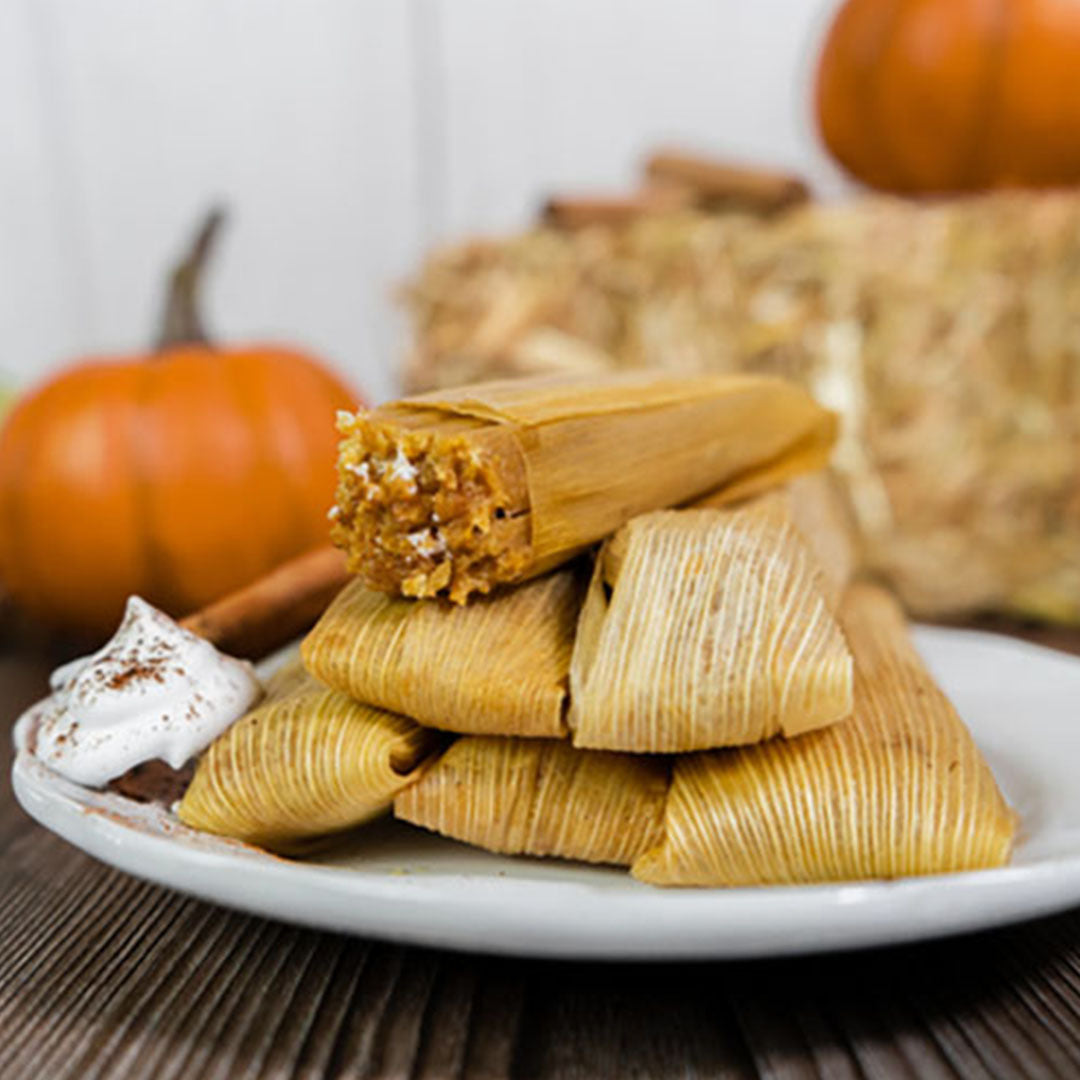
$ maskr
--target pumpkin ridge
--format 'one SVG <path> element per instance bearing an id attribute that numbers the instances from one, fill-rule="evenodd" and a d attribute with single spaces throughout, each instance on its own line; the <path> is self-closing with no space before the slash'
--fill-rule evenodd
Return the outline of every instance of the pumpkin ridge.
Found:
<path id="1" fill-rule="evenodd" d="M 273 395 L 268 393 L 266 415 L 271 444 L 289 494 L 290 526 L 290 555 L 312 546 L 316 541 L 309 535 L 310 519 L 306 507 L 307 477 L 297 473 L 295 464 L 280 441 L 284 429 L 270 412 L 277 407 Z M 278 354 L 273 357 L 275 370 L 266 372 L 266 382 L 281 380 L 294 384 L 305 384 L 303 399 L 308 408 L 318 398 L 327 405 L 327 426 L 333 426 L 334 418 L 326 387 L 319 375 L 305 363 L 296 363 L 291 358 Z M 296 424 L 296 436 L 303 445 L 303 459 L 306 463 L 312 458 L 311 436 L 315 427 Z M 328 469 L 327 504 L 332 499 L 334 471 Z"/>
<path id="2" fill-rule="evenodd" d="M 268 467 L 280 476 L 281 458 L 271 431 L 267 386 L 273 372 L 266 356 L 246 352 L 230 355 L 227 371 L 236 407 L 244 412 L 254 460 L 259 468 Z M 290 522 L 287 528 L 281 528 L 260 538 L 264 546 L 257 554 L 257 558 L 271 566 L 283 562 L 298 553 L 294 524 L 296 513 L 290 484 L 288 493 L 282 491 L 277 506 L 288 508 Z"/>
<path id="3" fill-rule="evenodd" d="M 35 449 L 39 456 L 44 450 L 44 440 L 28 438 L 25 432 L 18 430 L 14 424 L 25 424 L 18 405 L 15 412 L 6 419 L 4 442 L 14 446 L 14 460 L 7 460 L 9 451 L 5 448 L 4 461 L 4 475 L 0 477 L 3 492 L 2 521 L 6 536 L 3 545 L 10 555 L 10 565 L 4 568 L 8 573 L 4 576 L 21 578 L 20 591 L 24 588 L 29 595 L 34 595 L 41 591 L 38 576 L 29 557 L 29 541 L 26 526 L 29 517 L 24 506 L 26 489 L 31 480 Z"/>
<path id="4" fill-rule="evenodd" d="M 63 581 L 65 589 L 73 589 L 70 577 L 72 564 L 77 564 L 76 573 L 80 579 L 97 571 L 92 561 L 96 555 L 92 525 L 89 534 L 83 530 L 83 522 L 73 515 L 64 526 L 78 539 L 77 555 L 69 551 L 62 567 L 58 565 L 57 556 L 48 543 L 42 543 L 43 532 L 56 526 L 50 515 L 43 522 L 40 509 L 36 504 L 31 490 L 44 484 L 52 489 L 52 498 L 63 501 L 68 514 L 70 509 L 65 497 L 71 494 L 68 453 L 61 451 L 57 431 L 70 429 L 73 411 L 80 430 L 86 431 L 87 413 L 82 403 L 85 396 L 109 396 L 113 390 L 111 372 L 107 365 L 87 369 L 74 381 L 58 380 L 45 400 L 45 410 L 36 418 L 37 426 L 44 429 L 45 434 L 32 439 L 36 448 L 28 467 L 22 510 L 30 530 L 19 574 L 30 595 L 41 599 L 33 607 L 36 617 L 51 623 L 62 613 L 64 602 L 50 586 L 51 579 L 58 574 Z M 64 460 L 61 491 L 51 484 L 58 457 Z M 99 416 L 94 418 L 92 434 L 95 441 L 102 438 L 107 423 Z M 72 602 L 76 609 L 83 610 L 86 600 L 72 591 Z M 94 448 L 100 454 L 101 444 Z"/>
<path id="5" fill-rule="evenodd" d="M 1009 41 L 1010 7 L 1009 0 L 997 0 L 992 32 L 984 38 L 984 48 L 991 54 L 987 62 L 983 85 L 979 97 L 979 107 L 974 116 L 969 135 L 970 144 L 959 174 L 957 187 L 978 187 L 985 176 L 987 168 L 986 151 L 996 109 L 1000 105 L 1005 66 L 1005 56 Z"/>
<path id="6" fill-rule="evenodd" d="M 150 403 L 158 369 L 151 361 L 138 364 L 133 392 L 135 421 L 133 425 L 131 453 L 131 479 L 136 518 L 139 530 L 137 549 L 143 553 L 143 563 L 135 578 L 142 581 L 143 593 L 151 602 L 176 615 L 170 606 L 167 568 L 168 560 L 162 547 L 157 540 L 157 530 L 153 521 L 152 500 L 150 496 L 152 481 L 147 470 L 148 444 L 147 435 L 148 421 L 152 414 Z"/>
<path id="7" fill-rule="evenodd" d="M 913 184 L 909 171 L 898 159 L 884 133 L 885 127 L 881 118 L 881 80 L 877 71 L 896 36 L 896 29 L 906 15 L 909 0 L 892 0 L 891 8 L 877 39 L 873 60 L 860 74 L 861 93 L 858 98 L 858 110 L 862 120 L 862 138 L 871 144 L 872 150 L 871 158 L 877 161 L 877 169 L 894 178 L 890 186 L 902 191 L 911 189 Z"/>

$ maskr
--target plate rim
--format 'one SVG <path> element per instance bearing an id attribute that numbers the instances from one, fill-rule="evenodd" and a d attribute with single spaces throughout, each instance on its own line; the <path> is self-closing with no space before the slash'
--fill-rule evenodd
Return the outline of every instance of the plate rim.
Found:
<path id="1" fill-rule="evenodd" d="M 315 928 L 414 945 L 502 955 L 588 960 L 661 961 L 731 959 L 840 951 L 913 942 L 992 928 L 1061 911 L 1080 903 L 1080 853 L 995 869 L 882 881 L 719 889 L 663 889 L 594 885 L 584 881 L 523 880 L 487 874 L 365 872 L 285 860 L 230 841 L 198 846 L 167 835 L 157 835 L 78 799 L 79 790 L 20 749 L 12 766 L 12 784 L 18 802 L 34 820 L 84 852 L 124 872 L 222 906 Z M 1039 645 L 983 631 L 919 626 L 915 636 L 977 639 L 1076 665 L 1080 660 Z M 943 887 L 950 902 L 941 904 Z"/>

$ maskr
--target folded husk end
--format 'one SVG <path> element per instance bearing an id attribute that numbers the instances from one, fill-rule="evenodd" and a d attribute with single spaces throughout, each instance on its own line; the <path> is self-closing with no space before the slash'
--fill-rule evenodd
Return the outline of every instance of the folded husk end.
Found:
<path id="1" fill-rule="evenodd" d="M 191 783 L 177 811 L 184 825 L 282 852 L 299 850 L 312 838 L 354 827 L 389 810 L 394 795 L 414 779 L 420 766 L 435 747 L 435 737 L 406 718 L 367 707 L 309 681 L 279 697 L 272 696 L 221 735 L 200 758 Z"/>

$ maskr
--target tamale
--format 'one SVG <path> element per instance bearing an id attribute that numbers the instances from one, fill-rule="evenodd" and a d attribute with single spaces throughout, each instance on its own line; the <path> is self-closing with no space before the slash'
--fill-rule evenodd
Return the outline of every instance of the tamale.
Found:
<path id="1" fill-rule="evenodd" d="M 403 717 L 358 703 L 317 683 L 296 664 L 286 667 L 272 681 L 263 702 L 216 739 L 198 761 L 194 776 L 178 808 L 179 820 L 191 827 L 281 851 L 300 850 L 308 839 L 355 826 L 388 810 L 396 793 L 415 779 L 419 766 L 436 747 L 436 736 Z"/>
<path id="2" fill-rule="evenodd" d="M 926 874 L 1001 866 L 1008 860 L 1016 823 L 977 747 L 949 701 L 932 680 L 910 642 L 899 606 L 890 595 L 872 585 L 855 585 L 847 592 L 840 615 L 855 656 L 855 707 L 851 720 L 794 740 L 777 740 L 757 746 L 688 756 L 677 761 L 666 809 L 664 842 L 635 861 L 633 875 L 651 884 L 730 886 L 831 881 Z"/>
<path id="3" fill-rule="evenodd" d="M 373 589 L 419 597 L 447 594 L 456 603 L 501 583 L 516 583 L 560 565 L 637 514 L 687 501 L 719 487 L 745 495 L 824 464 L 834 438 L 835 418 L 794 385 L 766 376 L 702 376 L 687 378 L 645 372 L 570 379 L 546 378 L 491 383 L 408 399 L 338 420 L 342 438 L 332 538 L 347 553 L 349 566 Z"/>
<path id="4" fill-rule="evenodd" d="M 668 766 L 663 760 L 597 751 L 574 750 L 566 741 L 476 736 L 458 739 L 416 784 L 402 791 L 393 804 L 396 817 L 476 846 L 501 853 L 559 857 L 590 862 L 629 865 L 638 855 L 660 843 L 664 802 L 668 781 Z"/>
<path id="5" fill-rule="evenodd" d="M 604 545 L 599 555 L 579 623 L 572 662 L 570 724 L 575 746 L 638 752 L 680 752 L 757 742 L 779 734 L 791 736 L 843 720 L 852 707 L 852 660 L 846 642 L 830 606 L 823 573 L 785 510 L 785 502 L 767 496 L 738 508 L 659 511 L 635 518 Z"/>
<path id="6" fill-rule="evenodd" d="M 832 607 L 837 608 L 844 592 L 855 577 L 861 561 L 861 553 L 854 511 L 837 475 L 828 470 L 793 477 L 779 493 L 786 512 L 811 551 L 821 569 Z"/>
<path id="7" fill-rule="evenodd" d="M 775 513 L 778 520 L 787 519 L 793 524 L 814 556 L 821 570 L 831 608 L 836 610 L 844 592 L 856 575 L 861 559 L 857 527 L 852 506 L 837 476 L 829 469 L 795 476 L 781 487 L 736 504 L 723 493 L 707 496 L 693 503 L 693 508 L 724 507 L 754 503 L 759 511 Z"/>
<path id="8" fill-rule="evenodd" d="M 443 600 L 417 601 L 375 592 L 356 579 L 339 594 L 301 646 L 306 667 L 321 681 L 361 701 L 402 713 L 425 725 L 462 733 L 561 737 L 567 734 L 564 717 L 570 659 L 585 577 L 579 565 L 549 573 L 512 590 L 503 590 L 459 607 Z"/>

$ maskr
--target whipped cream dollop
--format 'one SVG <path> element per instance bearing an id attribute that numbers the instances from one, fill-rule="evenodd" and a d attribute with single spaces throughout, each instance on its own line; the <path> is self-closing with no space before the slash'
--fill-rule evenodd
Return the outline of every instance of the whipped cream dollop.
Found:
<path id="1" fill-rule="evenodd" d="M 114 637 L 99 651 L 58 668 L 50 678 L 52 694 L 26 714 L 20 739 L 44 763 L 72 781 L 97 788 L 148 760 L 162 759 L 176 769 L 199 753 L 262 697 L 262 687 L 250 664 L 221 653 L 207 641 L 190 632 L 140 598 L 130 597 L 123 620 Z"/>

